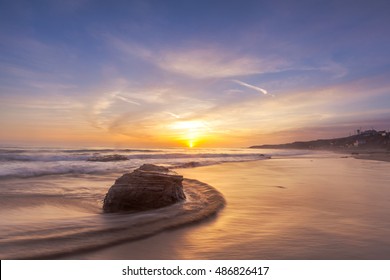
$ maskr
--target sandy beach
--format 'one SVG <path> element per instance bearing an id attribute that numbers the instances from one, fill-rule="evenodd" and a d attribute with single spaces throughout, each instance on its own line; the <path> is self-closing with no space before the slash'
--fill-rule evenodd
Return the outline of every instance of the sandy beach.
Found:
<path id="1" fill-rule="evenodd" d="M 323 150 L 326 151 L 333 152 L 335 153 L 342 154 L 344 158 L 351 157 L 357 159 L 369 160 L 380 161 L 390 162 L 390 151 L 385 149 L 334 149 L 330 150 Z"/>
<path id="2" fill-rule="evenodd" d="M 188 178 L 193 178 L 211 185 L 223 194 L 227 202 L 226 207 L 215 216 L 199 223 L 164 232 L 148 238 L 86 253 L 69 256 L 68 259 L 288 259 L 390 259 L 390 223 L 388 217 L 390 210 L 390 190 L 388 186 L 390 179 L 388 162 L 340 157 L 340 154 L 324 153 L 286 158 L 275 157 L 269 160 L 230 163 L 189 169 L 177 169 L 178 172 Z"/>

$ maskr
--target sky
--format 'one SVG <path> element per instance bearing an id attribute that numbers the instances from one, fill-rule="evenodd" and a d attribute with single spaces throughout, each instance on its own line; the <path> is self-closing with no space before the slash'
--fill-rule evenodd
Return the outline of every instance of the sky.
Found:
<path id="1" fill-rule="evenodd" d="M 149 147 L 240 147 L 347 136 L 359 129 L 390 130 L 390 1 L 372 0 L 302 1 L 201 1 L 95 1 L 91 0 L 45 1 L 0 0 L 0 145 L 42 145 Z"/>

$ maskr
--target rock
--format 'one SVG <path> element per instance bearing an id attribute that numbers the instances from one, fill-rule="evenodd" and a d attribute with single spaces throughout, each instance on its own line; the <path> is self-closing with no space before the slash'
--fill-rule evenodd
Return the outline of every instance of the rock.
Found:
<path id="1" fill-rule="evenodd" d="M 114 161 L 119 161 L 128 160 L 128 157 L 123 155 L 115 154 L 111 155 L 95 156 L 94 156 L 86 160 L 89 161 L 103 162 Z"/>
<path id="2" fill-rule="evenodd" d="M 181 168 L 192 168 L 197 167 L 201 165 L 199 162 L 197 162 L 191 161 L 193 162 L 182 163 L 184 164 L 180 164 L 176 167 Z"/>
<path id="3" fill-rule="evenodd" d="M 131 173 L 125 174 L 116 180 L 114 185 L 110 188 L 105 197 L 103 205 L 104 212 L 110 212 L 129 211 L 134 210 L 139 211 L 159 208 L 167 206 L 183 200 L 186 198 L 183 190 L 182 182 L 184 177 L 172 171 L 167 168 L 150 164 L 145 164 Z"/>

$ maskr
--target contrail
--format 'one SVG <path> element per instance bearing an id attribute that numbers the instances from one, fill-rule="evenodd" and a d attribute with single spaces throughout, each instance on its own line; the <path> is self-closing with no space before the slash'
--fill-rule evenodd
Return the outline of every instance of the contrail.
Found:
<path id="1" fill-rule="evenodd" d="M 129 98 L 122 96 L 118 94 L 115 94 L 114 97 L 125 102 L 140 106 L 140 103 L 134 101 L 129 99 Z"/>
<path id="2" fill-rule="evenodd" d="M 241 81 L 237 80 L 231 80 L 234 82 L 245 87 L 252 89 L 265 95 L 266 95 L 270 94 L 265 89 L 251 85 Z"/>
<path id="3" fill-rule="evenodd" d="M 168 111 L 164 112 L 166 113 L 173 117 L 177 119 L 178 119 L 182 118 L 178 115 Z"/>

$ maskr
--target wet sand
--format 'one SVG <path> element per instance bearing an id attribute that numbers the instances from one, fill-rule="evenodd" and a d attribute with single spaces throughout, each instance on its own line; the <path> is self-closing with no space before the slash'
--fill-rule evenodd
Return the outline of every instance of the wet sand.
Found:
<path id="1" fill-rule="evenodd" d="M 324 154 L 290 158 L 278 158 L 253 162 L 230 163 L 212 166 L 176 170 L 187 178 L 194 178 L 215 187 L 224 195 L 227 202 L 226 207 L 215 216 L 201 223 L 163 232 L 157 235 L 137 241 L 122 244 L 101 250 L 70 256 L 71 259 L 288 259 L 390 259 L 390 221 L 387 216 L 390 211 L 390 178 L 388 162 L 362 160 L 351 158 L 341 158 L 339 154 Z"/>
<path id="2" fill-rule="evenodd" d="M 363 152 L 353 155 L 354 158 L 359 159 L 373 160 L 390 162 L 390 152 L 384 151 L 371 151 L 369 152 Z"/>
<path id="3" fill-rule="evenodd" d="M 328 151 L 333 152 L 344 155 L 345 158 L 350 157 L 357 159 L 371 160 L 380 161 L 390 162 L 390 151 L 382 149 L 333 149 L 335 150 L 330 150 Z"/>

